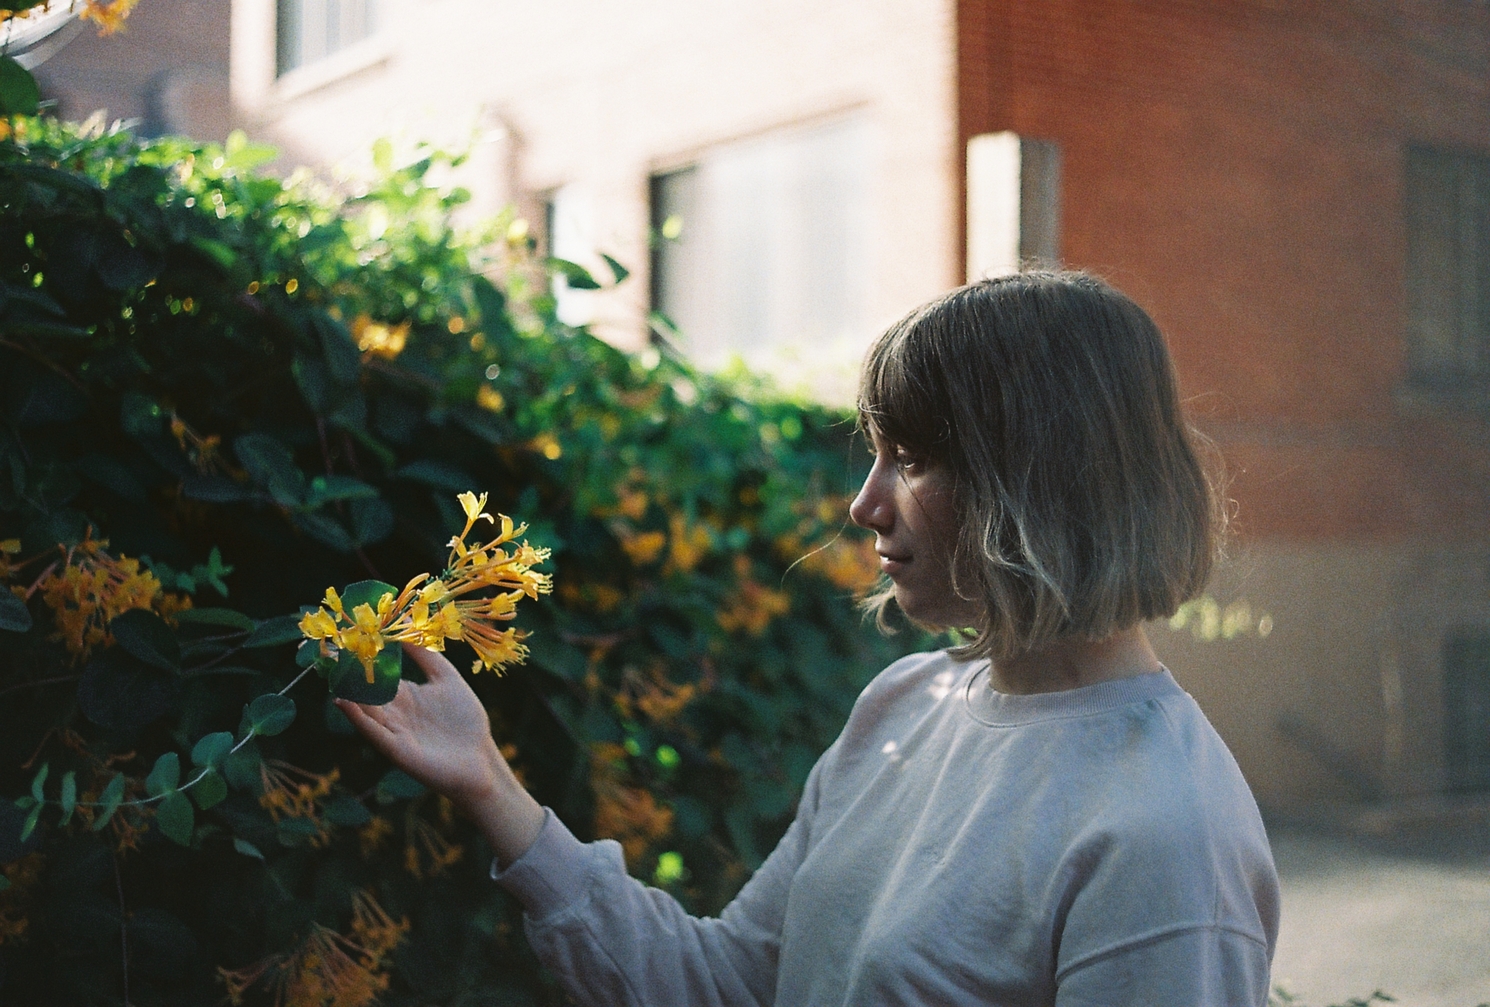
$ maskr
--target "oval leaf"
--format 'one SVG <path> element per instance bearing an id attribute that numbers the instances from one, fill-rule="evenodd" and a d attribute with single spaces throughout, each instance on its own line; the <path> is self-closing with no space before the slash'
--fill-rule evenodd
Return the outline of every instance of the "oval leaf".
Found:
<path id="1" fill-rule="evenodd" d="M 228 791 L 226 780 L 215 770 L 207 770 L 190 789 L 190 793 L 199 808 L 205 811 L 219 803 L 226 798 Z"/>
<path id="2" fill-rule="evenodd" d="M 69 823 L 76 808 L 77 798 L 76 775 L 74 771 L 68 771 L 63 777 L 61 782 L 60 803 L 62 814 L 60 824 L 65 825 Z"/>
<path id="3" fill-rule="evenodd" d="M 39 803 L 45 801 L 44 792 L 44 785 L 49 773 L 49 763 L 44 763 L 33 778 L 30 789 L 32 798 Z"/>
<path id="4" fill-rule="evenodd" d="M 78 703 L 83 713 L 95 724 L 113 730 L 134 730 L 145 726 L 169 711 L 175 704 L 179 686 L 178 678 L 168 671 L 150 666 L 119 648 L 109 648 L 95 655 L 86 668 L 79 684 Z"/>
<path id="5" fill-rule="evenodd" d="M 359 827 L 368 823 L 371 819 L 371 814 L 362 802 L 353 797 L 344 796 L 333 799 L 325 805 L 325 817 L 334 824 L 345 827 Z"/>
<path id="6" fill-rule="evenodd" d="M 37 804 L 30 812 L 27 816 L 22 828 L 19 839 L 21 843 L 25 843 L 34 831 L 38 823 L 43 804 Z"/>
<path id="7" fill-rule="evenodd" d="M 166 752 L 157 759 L 145 782 L 147 792 L 152 798 L 175 792 L 180 782 L 180 757 L 174 752 Z"/>
<path id="8" fill-rule="evenodd" d="M 392 701 L 397 694 L 402 668 L 402 648 L 395 644 L 384 647 L 374 660 L 371 681 L 363 664 L 356 656 L 344 650 L 340 653 L 328 679 L 334 696 L 369 705 L 383 705 Z"/>
<path id="9" fill-rule="evenodd" d="M 191 841 L 194 819 L 194 811 L 190 800 L 181 791 L 172 791 L 161 803 L 157 811 L 156 819 L 162 833 L 180 845 L 189 846 Z"/>
<path id="10" fill-rule="evenodd" d="M 233 838 L 233 846 L 236 851 L 241 854 L 261 861 L 265 860 L 263 853 L 254 845 L 242 839 Z"/>
<path id="11" fill-rule="evenodd" d="M 119 646 L 128 653 L 148 665 L 165 670 L 177 670 L 180 665 L 181 653 L 179 644 L 171 630 L 159 616 L 147 609 L 135 609 L 119 615 L 110 624 L 110 630 Z"/>
<path id="12" fill-rule="evenodd" d="M 253 631 L 243 644 L 244 648 L 258 648 L 282 645 L 302 639 L 299 624 L 300 615 L 284 615 L 263 620 L 253 627 Z"/>
<path id="13" fill-rule="evenodd" d="M 123 773 L 115 775 L 105 787 L 100 798 L 100 805 L 92 826 L 92 831 L 100 831 L 105 827 L 116 811 L 123 798 L 125 782 Z"/>
<path id="14" fill-rule="evenodd" d="M 181 625 L 202 625 L 219 627 L 251 633 L 256 627 L 255 621 L 242 613 L 226 608 L 192 608 L 175 614 L 173 618 Z"/>
<path id="15" fill-rule="evenodd" d="M 391 769 L 379 781 L 375 789 L 376 798 L 380 804 L 387 805 L 399 800 L 415 798 L 425 793 L 427 788 L 421 783 L 400 770 Z"/>
<path id="16" fill-rule="evenodd" d="M 295 718 L 296 710 L 294 702 L 287 697 L 276 693 L 259 696 L 246 707 L 245 716 L 248 723 L 248 729 L 254 734 L 267 737 L 280 734 L 292 724 Z"/>
<path id="17" fill-rule="evenodd" d="M 232 748 L 234 738 L 230 732 L 216 732 L 207 735 L 200 739 L 193 748 L 191 755 L 193 765 L 204 768 L 215 768 Z"/>

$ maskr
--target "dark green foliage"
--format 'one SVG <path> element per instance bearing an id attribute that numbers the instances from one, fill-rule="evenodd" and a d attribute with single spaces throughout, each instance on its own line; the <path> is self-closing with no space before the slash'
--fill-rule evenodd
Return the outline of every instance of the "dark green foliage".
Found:
<path id="1" fill-rule="evenodd" d="M 254 171 L 264 154 L 235 138 L 223 149 L 78 132 L 41 119 L 20 119 L 0 148 L 0 538 L 8 587 L 0 606 L 0 1002 L 119 1005 L 127 979 L 134 1004 L 218 1004 L 226 992 L 216 969 L 243 970 L 292 951 L 321 927 L 347 934 L 357 891 L 413 925 L 393 955 L 385 1004 L 557 1003 L 557 995 L 524 946 L 515 906 L 485 880 L 488 852 L 438 797 L 378 759 L 326 697 L 384 698 L 399 670 L 396 649 L 373 681 L 300 645 L 296 619 L 332 585 L 405 579 L 444 567 L 447 539 L 462 526 L 457 491 L 490 492 L 489 508 L 530 522 L 529 540 L 553 549 L 554 595 L 519 605 L 533 655 L 524 668 L 472 679 L 529 785 L 581 835 L 615 834 L 639 875 L 660 880 L 698 912 L 722 907 L 785 828 L 812 760 L 831 741 L 863 683 L 916 637 L 885 641 L 865 629 L 849 598 L 855 541 L 840 526 L 860 461 L 846 417 L 703 378 L 663 348 L 630 356 L 554 318 L 549 269 L 575 287 L 599 282 L 572 263 L 536 264 L 509 220 L 471 238 L 452 231 L 450 213 L 464 195 L 433 186 L 434 152 L 396 168 L 385 146 L 368 190 L 345 198 Z M 54 583 L 67 557 L 142 564 L 128 576 L 158 591 L 99 620 L 93 643 L 59 624 Z M 791 568 L 791 562 L 828 541 L 832 550 Z"/>

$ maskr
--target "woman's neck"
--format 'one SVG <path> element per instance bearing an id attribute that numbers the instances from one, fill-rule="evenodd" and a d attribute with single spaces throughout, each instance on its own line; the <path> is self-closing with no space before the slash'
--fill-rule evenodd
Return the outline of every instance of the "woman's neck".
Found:
<path id="1" fill-rule="evenodd" d="M 1142 628 L 1132 627 L 1099 641 L 1080 639 L 1063 640 L 1043 648 L 991 663 L 989 685 L 997 691 L 1009 694 L 1028 694 L 1064 691 L 1122 678 L 1160 671 L 1162 667 Z"/>

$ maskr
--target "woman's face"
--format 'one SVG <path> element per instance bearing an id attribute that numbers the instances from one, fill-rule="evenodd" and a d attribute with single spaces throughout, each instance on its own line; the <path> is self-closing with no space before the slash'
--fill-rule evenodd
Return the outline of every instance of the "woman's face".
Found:
<path id="1" fill-rule="evenodd" d="M 871 427 L 870 436 L 875 461 L 849 512 L 853 522 L 874 532 L 881 568 L 893 583 L 896 603 L 910 617 L 923 624 L 947 627 L 971 626 L 977 622 L 980 611 L 975 602 L 958 597 L 953 588 L 952 557 L 958 532 L 951 473 L 947 466 L 918 457 L 884 439 Z"/>

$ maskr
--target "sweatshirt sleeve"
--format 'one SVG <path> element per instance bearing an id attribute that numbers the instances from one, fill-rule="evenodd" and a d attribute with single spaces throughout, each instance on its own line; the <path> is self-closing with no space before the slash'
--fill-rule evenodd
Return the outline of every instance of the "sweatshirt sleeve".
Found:
<path id="1" fill-rule="evenodd" d="M 789 888 L 806 851 L 808 797 L 804 795 L 797 817 L 771 855 L 717 919 L 693 917 L 670 895 L 628 876 L 619 844 L 609 840 L 581 844 L 549 809 L 537 840 L 522 857 L 493 877 L 521 901 L 527 914 L 526 931 L 532 948 L 573 999 L 587 1007 L 698 1005 L 767 1005 L 774 1000 L 780 937 Z"/>

